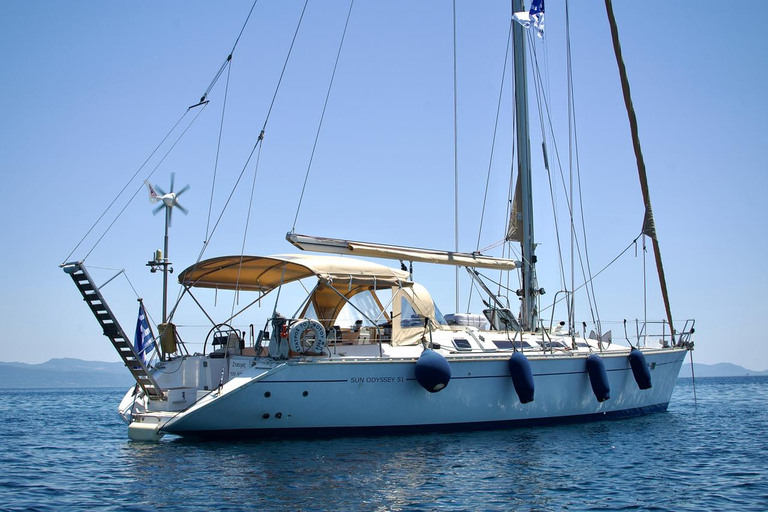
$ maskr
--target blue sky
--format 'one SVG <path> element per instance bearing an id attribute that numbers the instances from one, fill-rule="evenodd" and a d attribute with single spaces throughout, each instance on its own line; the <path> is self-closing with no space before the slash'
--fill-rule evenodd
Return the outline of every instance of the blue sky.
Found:
<path id="1" fill-rule="evenodd" d="M 7 191 L 0 206 L 6 275 L 0 298 L 6 328 L 0 338 L 1 360 L 39 363 L 54 357 L 118 360 L 72 284 L 58 266 L 188 106 L 197 102 L 228 53 L 252 4 L 249 0 L 215 4 L 185 1 L 110 3 L 83 0 L 79 2 L 7 2 L 0 23 L 0 55 L 3 63 L 0 167 Z M 720 2 L 653 4 L 616 1 L 615 9 L 637 114 L 675 319 L 697 318 L 696 362 L 729 361 L 757 370 L 768 369 L 768 340 L 760 324 L 765 312 L 768 166 L 763 149 L 768 136 L 768 42 L 762 22 L 768 17 L 768 3 L 748 0 L 731 19 L 719 18 Z M 356 1 L 296 230 L 301 233 L 446 249 L 453 249 L 453 74 L 451 2 Z M 592 269 L 602 268 L 636 236 L 642 221 L 642 203 L 603 2 L 573 2 L 571 16 L 576 114 Z M 310 3 L 268 125 L 256 181 L 254 206 L 245 243 L 246 254 L 273 254 L 293 251 L 283 237 L 291 227 L 349 3 L 331 1 Z M 509 18 L 508 3 L 458 1 L 460 250 L 475 250 Z M 234 56 L 214 207 L 216 216 L 263 124 L 303 2 L 260 0 Z M 211 103 L 150 180 L 163 186 L 175 171 L 178 185 L 192 185 L 181 201 L 191 214 L 173 216 L 171 258 L 177 271 L 193 263 L 204 240 L 225 76 L 209 96 Z M 162 244 L 162 224 L 142 191 L 86 260 L 101 283 L 115 273 L 98 267 L 122 268 L 157 319 L 160 279 L 143 265 Z M 547 42 L 539 47 L 561 160 L 567 163 L 567 145 L 562 1 L 547 1 Z M 631 251 L 595 282 L 602 319 L 612 321 L 642 317 L 642 260 Z M 540 160 L 540 130 L 532 124 L 540 282 L 551 300 L 559 287 L 546 178 Z M 495 242 L 503 226 L 511 134 L 509 87 L 505 89 L 482 246 Z M 254 166 L 250 167 L 206 255 L 240 253 Z M 453 271 L 416 266 L 416 278 L 429 287 L 444 313 L 454 309 Z M 127 281 L 121 277 L 104 289 L 127 331 L 134 331 L 136 300 Z M 655 282 L 649 279 L 649 318 L 663 317 Z M 249 321 L 260 324 L 272 306 L 263 305 Z M 72 257 L 81 259 L 96 240 L 92 236 Z M 589 321 L 585 304 L 577 305 L 578 321 Z M 150 166 L 129 187 L 131 194 L 151 170 Z M 222 293 L 217 309 L 232 307 Z"/>

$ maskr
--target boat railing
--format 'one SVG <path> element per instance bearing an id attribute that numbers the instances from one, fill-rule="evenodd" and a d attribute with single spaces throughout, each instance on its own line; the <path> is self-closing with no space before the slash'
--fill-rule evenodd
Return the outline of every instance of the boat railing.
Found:
<path id="1" fill-rule="evenodd" d="M 693 347 L 693 335 L 695 331 L 695 319 L 689 319 L 685 321 L 683 329 L 679 334 L 678 343 L 680 346 L 684 346 L 690 349 L 694 348 Z"/>
<path id="2" fill-rule="evenodd" d="M 692 345 L 692 338 L 695 331 L 694 326 L 696 320 L 690 319 L 686 320 L 682 331 L 677 331 L 673 332 L 666 320 L 656 321 L 644 321 L 637 319 L 635 320 L 636 328 L 636 343 L 642 343 L 642 346 L 648 346 L 649 340 L 657 340 L 662 347 L 681 346 Z"/>

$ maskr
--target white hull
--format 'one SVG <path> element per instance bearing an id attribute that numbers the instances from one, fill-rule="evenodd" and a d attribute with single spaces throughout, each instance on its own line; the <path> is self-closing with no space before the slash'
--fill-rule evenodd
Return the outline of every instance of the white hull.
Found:
<path id="1" fill-rule="evenodd" d="M 652 389 L 639 390 L 628 362 L 628 351 L 610 351 L 602 355 L 610 384 L 611 398 L 601 403 L 595 399 L 586 369 L 586 355 L 530 355 L 529 359 L 535 383 L 535 400 L 522 405 L 516 394 L 507 364 L 508 354 L 448 357 L 452 373 L 449 385 L 437 393 L 429 393 L 414 380 L 415 358 L 306 359 L 283 362 L 256 360 L 251 369 L 203 397 L 186 410 L 156 420 L 163 424 L 160 432 L 208 437 L 248 436 L 253 437 L 334 435 L 370 432 L 495 428 L 527 424 L 579 421 L 629 416 L 666 410 L 687 349 L 643 350 L 651 371 Z"/>

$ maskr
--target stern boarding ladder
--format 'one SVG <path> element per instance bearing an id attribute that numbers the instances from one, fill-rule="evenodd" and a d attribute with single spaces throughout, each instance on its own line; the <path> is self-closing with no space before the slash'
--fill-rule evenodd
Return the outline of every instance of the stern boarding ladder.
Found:
<path id="1" fill-rule="evenodd" d="M 148 371 L 144 363 L 140 360 L 128 338 L 107 304 L 82 262 L 71 262 L 63 265 L 63 270 L 69 274 L 102 328 L 104 334 L 110 341 L 131 373 L 138 384 L 150 399 L 163 399 L 163 393 L 156 381 Z"/>

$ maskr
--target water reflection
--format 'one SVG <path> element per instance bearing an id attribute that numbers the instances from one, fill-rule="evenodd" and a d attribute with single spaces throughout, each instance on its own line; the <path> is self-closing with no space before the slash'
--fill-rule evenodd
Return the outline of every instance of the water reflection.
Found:
<path id="1" fill-rule="evenodd" d="M 195 443 L 182 440 L 165 441 L 152 445 L 126 442 L 121 449 L 121 456 L 144 496 L 143 503 L 154 506 L 171 503 L 176 499 L 185 501 L 215 499 L 216 503 L 238 506 L 254 505 L 295 507 L 299 509 L 322 509 L 357 510 L 361 507 L 388 509 L 450 507 L 464 508 L 470 503 L 536 503 L 545 507 L 549 502 L 546 491 L 552 480 L 550 463 L 557 458 L 557 447 L 551 443 L 552 429 L 534 430 L 521 430 L 452 434 L 320 440 L 316 441 L 217 442 Z"/>

